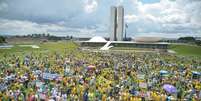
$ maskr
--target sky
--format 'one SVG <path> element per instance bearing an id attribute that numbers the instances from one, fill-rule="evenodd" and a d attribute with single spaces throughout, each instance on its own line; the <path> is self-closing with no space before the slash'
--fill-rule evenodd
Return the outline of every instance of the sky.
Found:
<path id="1" fill-rule="evenodd" d="M 83 37 L 101 36 L 108 37 L 110 32 L 109 33 L 110 19 L 110 7 L 122 5 L 125 9 L 125 15 L 124 17 L 125 21 L 128 25 L 127 32 L 127 36 L 133 37 L 142 36 L 171 37 L 169 38 L 188 36 L 192 36 L 201 37 L 201 0 L 0 0 L 0 35 L 24 35 L 38 33 L 49 33 L 53 35 L 61 36 L 65 36 L 69 35 Z"/>

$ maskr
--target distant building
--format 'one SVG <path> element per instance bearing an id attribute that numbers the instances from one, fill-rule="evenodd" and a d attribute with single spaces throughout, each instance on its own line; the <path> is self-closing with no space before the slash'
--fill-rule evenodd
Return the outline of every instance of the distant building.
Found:
<path id="1" fill-rule="evenodd" d="M 111 20 L 110 27 L 110 31 L 111 29 L 110 36 L 110 41 L 123 41 L 123 37 L 124 23 L 124 10 L 123 6 L 117 6 L 119 7 L 112 6 L 111 9 L 111 13 L 110 18 L 111 16 L 110 22 Z"/>
<path id="2" fill-rule="evenodd" d="M 119 6 L 118 8 L 117 6 L 117 35 L 116 33 L 117 37 L 117 41 L 123 41 L 123 37 L 124 23 L 124 10 L 123 6 Z"/>
<path id="3" fill-rule="evenodd" d="M 117 40 L 116 35 L 117 22 L 116 24 L 117 20 L 117 8 L 115 7 L 111 7 L 111 11 L 110 20 L 111 21 L 110 24 L 110 32 L 111 30 L 110 35 L 110 41 L 116 41 Z"/>
<path id="4" fill-rule="evenodd" d="M 161 40 L 159 41 L 161 42 L 174 43 L 186 43 L 186 41 L 182 40 L 177 39 L 179 38 L 164 38 Z"/>
<path id="5" fill-rule="evenodd" d="M 117 47 L 127 47 L 131 48 L 131 47 L 135 48 L 150 49 L 163 49 L 165 50 L 169 48 L 169 43 L 161 42 L 149 42 L 151 43 L 145 42 L 140 42 L 124 41 L 108 41 L 111 42 L 110 46 Z M 107 42 L 98 42 L 82 41 L 77 42 L 83 47 L 100 47 L 104 46 Z"/>
<path id="6" fill-rule="evenodd" d="M 201 37 L 195 37 L 195 40 L 197 40 L 201 41 Z"/>

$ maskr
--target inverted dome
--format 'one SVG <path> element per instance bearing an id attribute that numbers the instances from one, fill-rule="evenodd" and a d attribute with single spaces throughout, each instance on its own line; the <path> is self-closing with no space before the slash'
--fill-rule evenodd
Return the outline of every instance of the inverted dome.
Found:
<path id="1" fill-rule="evenodd" d="M 96 37 L 92 37 L 88 42 L 107 42 L 104 38 L 99 36 L 94 36 Z"/>
<path id="2" fill-rule="evenodd" d="M 157 37 L 136 37 L 135 36 L 134 41 L 139 42 L 157 42 L 161 40 L 163 38 Z"/>

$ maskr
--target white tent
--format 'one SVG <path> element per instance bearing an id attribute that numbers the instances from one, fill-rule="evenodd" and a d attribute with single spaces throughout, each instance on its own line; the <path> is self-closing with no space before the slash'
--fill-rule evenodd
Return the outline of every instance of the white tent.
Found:
<path id="1" fill-rule="evenodd" d="M 94 36 L 96 37 L 92 37 L 89 41 L 88 39 L 88 42 L 107 42 L 104 38 L 99 36 Z"/>

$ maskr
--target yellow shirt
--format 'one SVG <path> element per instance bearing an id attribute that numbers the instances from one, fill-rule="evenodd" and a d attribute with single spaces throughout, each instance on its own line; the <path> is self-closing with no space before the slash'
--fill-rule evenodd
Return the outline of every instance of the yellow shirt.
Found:
<path id="1" fill-rule="evenodd" d="M 103 94 L 102 99 L 102 101 L 106 101 L 106 97 L 107 98 L 105 94 Z"/>

